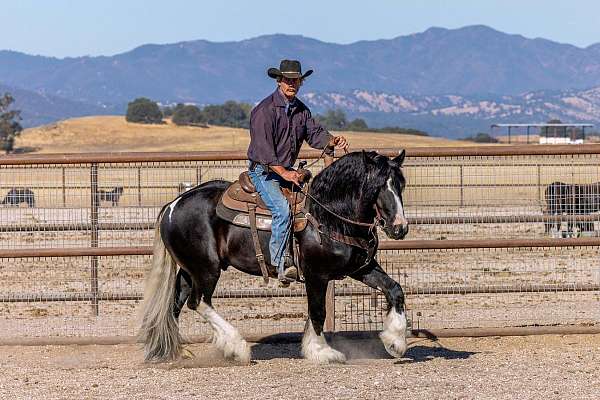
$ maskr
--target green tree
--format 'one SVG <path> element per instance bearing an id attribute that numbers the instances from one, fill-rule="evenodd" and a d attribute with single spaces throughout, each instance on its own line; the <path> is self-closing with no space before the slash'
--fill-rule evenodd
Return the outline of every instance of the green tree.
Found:
<path id="1" fill-rule="evenodd" d="M 244 128 L 249 128 L 249 123 L 250 113 L 252 106 L 244 103 L 238 103 L 234 101 L 228 101 L 222 105 L 208 105 L 202 110 L 206 122 L 212 125 L 217 125 Z"/>
<path id="2" fill-rule="evenodd" d="M 175 107 L 173 109 L 173 113 L 174 113 L 180 110 L 184 107 L 185 107 L 185 104 L 181 103 L 177 103 Z"/>
<path id="3" fill-rule="evenodd" d="M 174 113 L 174 109 L 173 108 L 169 106 L 164 106 L 161 111 L 164 118 L 172 117 Z"/>
<path id="4" fill-rule="evenodd" d="M 482 133 L 480 132 L 473 136 L 469 136 L 461 140 L 470 141 L 471 141 L 479 143 L 498 143 L 498 139 L 495 138 L 487 133 Z"/>
<path id="5" fill-rule="evenodd" d="M 345 127 L 346 130 L 359 132 L 362 131 L 368 131 L 369 129 L 367 123 L 362 119 L 360 117 L 349 122 Z"/>
<path id="6" fill-rule="evenodd" d="M 129 122 L 148 124 L 158 124 L 162 123 L 162 118 L 163 116 L 157 103 L 149 99 L 141 97 L 143 98 L 138 98 L 128 104 L 126 116 L 126 120 Z"/>
<path id="7" fill-rule="evenodd" d="M 15 138 L 20 134 L 23 129 L 19 122 L 21 119 L 20 110 L 9 110 L 10 106 L 14 101 L 14 99 L 9 93 L 5 93 L 0 99 L 0 142 L 2 145 L 2 149 L 8 154 L 14 150 L 14 146 Z"/>
<path id="8" fill-rule="evenodd" d="M 317 115 L 316 118 L 319 123 L 329 130 L 344 130 L 348 122 L 347 121 L 345 113 L 341 110 L 333 110 L 329 109 L 324 115 Z"/>
<path id="9" fill-rule="evenodd" d="M 174 124 L 179 125 L 204 125 L 206 122 L 204 113 L 195 105 L 187 105 L 182 107 L 178 107 L 174 113 L 172 120 Z"/>

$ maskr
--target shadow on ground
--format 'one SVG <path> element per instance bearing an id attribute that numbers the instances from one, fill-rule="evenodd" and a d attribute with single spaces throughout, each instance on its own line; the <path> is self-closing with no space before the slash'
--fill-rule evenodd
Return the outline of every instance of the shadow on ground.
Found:
<path id="1" fill-rule="evenodd" d="M 348 337 L 337 334 L 327 338 L 332 347 L 344 353 L 349 361 L 355 360 L 394 359 L 386 351 L 381 341 L 376 337 L 363 338 Z M 467 359 L 477 353 L 466 351 L 454 350 L 443 347 L 439 342 L 426 339 L 409 340 L 409 348 L 403 358 L 395 363 L 409 363 L 424 362 L 441 358 L 446 360 L 461 359 Z M 299 341 L 285 342 L 275 340 L 261 343 L 257 343 L 252 346 L 252 360 L 267 360 L 283 358 L 290 358 L 295 359 L 302 358 L 301 351 L 301 345 Z"/>
<path id="2" fill-rule="evenodd" d="M 454 360 L 457 359 L 467 359 L 473 355 L 478 354 L 475 352 L 455 350 L 446 348 L 436 343 L 432 343 L 434 346 L 414 346 L 409 348 L 404 356 L 404 358 L 396 361 L 396 364 L 413 363 L 430 361 L 436 359 Z"/>

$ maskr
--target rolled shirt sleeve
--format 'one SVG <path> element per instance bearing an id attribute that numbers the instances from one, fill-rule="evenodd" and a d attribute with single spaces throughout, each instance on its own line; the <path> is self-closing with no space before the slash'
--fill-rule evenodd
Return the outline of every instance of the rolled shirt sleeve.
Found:
<path id="1" fill-rule="evenodd" d="M 274 123 L 274 118 L 267 115 L 271 110 L 264 108 L 257 108 L 251 113 L 250 128 L 251 143 L 248 152 L 248 158 L 253 161 L 268 165 L 282 165 L 276 154 L 274 139 L 275 128 Z"/>
<path id="2" fill-rule="evenodd" d="M 324 149 L 330 141 L 333 135 L 328 132 L 325 128 L 316 121 L 308 111 L 308 117 L 306 121 L 307 134 L 306 139 L 307 143 L 312 147 L 316 149 Z M 333 155 L 334 151 L 332 146 L 331 148 L 326 149 L 325 153 L 329 155 Z"/>

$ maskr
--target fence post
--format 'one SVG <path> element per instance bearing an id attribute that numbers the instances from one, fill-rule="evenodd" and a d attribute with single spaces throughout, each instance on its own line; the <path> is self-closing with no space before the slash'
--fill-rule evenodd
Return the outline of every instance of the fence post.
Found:
<path id="1" fill-rule="evenodd" d="M 98 163 L 92 163 L 90 173 L 91 199 L 91 248 L 98 248 L 98 235 L 99 231 L 98 222 L 98 209 L 99 205 L 98 188 Z M 98 299 L 98 256 L 95 255 L 91 257 L 90 272 L 92 301 L 92 312 L 94 316 L 98 316 L 99 312 Z"/>
<path id="2" fill-rule="evenodd" d="M 460 206 L 463 207 L 464 205 L 464 178 L 463 165 L 461 165 L 459 166 L 460 174 Z"/>
<path id="3" fill-rule="evenodd" d="M 537 165 L 537 183 L 538 191 L 537 189 L 538 195 L 538 200 L 542 206 L 543 208 L 544 203 L 544 199 L 542 199 L 541 190 L 541 167 L 539 163 Z"/>
<path id="4" fill-rule="evenodd" d="M 335 332 L 335 281 L 331 280 L 328 284 L 326 295 L 326 317 L 324 327 L 324 331 L 331 332 Z M 326 155 L 324 158 L 325 167 L 329 166 L 333 161 L 333 157 Z"/>
<path id="5" fill-rule="evenodd" d="M 202 177 L 202 168 L 201 166 L 197 166 L 196 171 L 196 184 L 198 185 L 202 183 L 201 181 Z"/>
<path id="6" fill-rule="evenodd" d="M 66 207 L 66 178 L 65 167 L 62 167 L 62 197 L 63 207 Z"/>
<path id="7" fill-rule="evenodd" d="M 141 196 L 142 198 L 141 191 L 141 167 L 139 167 L 138 166 L 137 171 L 138 195 L 138 206 L 142 207 L 141 206 L 142 202 L 141 201 Z"/>

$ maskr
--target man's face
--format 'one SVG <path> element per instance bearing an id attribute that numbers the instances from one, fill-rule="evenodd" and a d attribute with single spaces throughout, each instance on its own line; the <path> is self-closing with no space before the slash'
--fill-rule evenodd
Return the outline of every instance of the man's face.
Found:
<path id="1" fill-rule="evenodd" d="M 282 77 L 278 83 L 279 87 L 282 92 L 288 99 L 292 99 L 296 96 L 299 89 L 302 83 L 301 78 L 292 78 Z"/>

